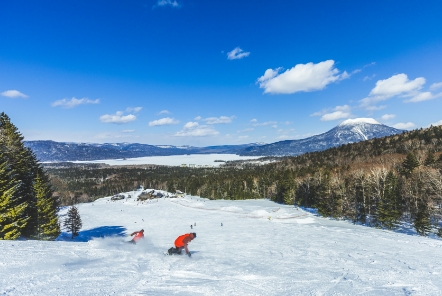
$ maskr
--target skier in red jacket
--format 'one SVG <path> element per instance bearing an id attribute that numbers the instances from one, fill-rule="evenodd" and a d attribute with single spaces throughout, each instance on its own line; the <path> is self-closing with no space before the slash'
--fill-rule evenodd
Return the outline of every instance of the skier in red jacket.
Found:
<path id="1" fill-rule="evenodd" d="M 136 231 L 131 234 L 130 236 L 134 236 L 131 241 L 128 242 L 134 244 L 135 244 L 139 241 L 144 238 L 144 229 L 139 230 L 141 231 Z"/>
<path id="2" fill-rule="evenodd" d="M 189 257 L 191 257 L 191 253 L 189 251 L 187 246 L 189 242 L 196 238 L 196 233 L 190 233 L 179 236 L 175 241 L 175 248 L 173 247 L 168 250 L 168 254 L 170 255 L 175 254 L 181 254 L 182 250 L 184 249 L 186 253 Z"/>

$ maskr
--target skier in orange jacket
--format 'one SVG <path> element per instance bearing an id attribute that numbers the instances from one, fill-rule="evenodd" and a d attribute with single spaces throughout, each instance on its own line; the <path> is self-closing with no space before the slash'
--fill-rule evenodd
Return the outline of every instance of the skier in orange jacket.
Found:
<path id="1" fill-rule="evenodd" d="M 196 238 L 196 233 L 190 233 L 179 236 L 175 241 L 174 244 L 175 244 L 175 248 L 173 247 L 168 250 L 168 254 L 170 255 L 175 254 L 181 254 L 182 250 L 184 249 L 186 253 L 189 257 L 191 257 L 191 253 L 189 251 L 187 246 L 189 242 Z"/>
<path id="2" fill-rule="evenodd" d="M 139 241 L 144 238 L 144 229 L 139 230 L 141 231 L 136 231 L 131 234 L 130 236 L 134 236 L 132 240 L 128 242 L 135 244 Z"/>

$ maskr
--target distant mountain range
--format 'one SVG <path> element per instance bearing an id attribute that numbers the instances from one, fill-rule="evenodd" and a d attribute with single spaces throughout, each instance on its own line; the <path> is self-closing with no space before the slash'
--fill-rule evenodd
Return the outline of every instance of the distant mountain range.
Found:
<path id="1" fill-rule="evenodd" d="M 132 158 L 151 156 L 163 156 L 193 154 L 236 154 L 245 149 L 259 144 L 231 145 L 226 145 L 203 147 L 181 146 L 159 145 L 160 146 L 135 143 L 104 143 L 106 144 L 58 142 L 47 140 L 41 141 L 25 141 L 24 144 L 33 150 L 39 161 L 44 162 L 77 161 Z"/>
<path id="2" fill-rule="evenodd" d="M 85 143 L 76 143 L 45 141 L 25 141 L 25 145 L 33 150 L 39 160 L 43 162 L 80 161 L 110 159 L 118 159 L 151 156 L 163 156 L 193 154 L 237 154 L 245 156 L 294 156 L 309 152 L 319 151 L 345 144 L 402 133 L 404 131 L 381 124 L 373 119 L 369 118 L 361 118 L 357 119 L 348 119 L 326 133 L 299 140 L 289 140 L 268 144 L 255 143 L 240 145 L 226 145 L 202 147 L 185 146 L 153 145 L 133 143 L 107 143 L 103 144 Z"/>
<path id="3" fill-rule="evenodd" d="M 258 146 L 245 148 L 240 154 L 246 156 L 294 156 L 303 154 L 309 152 L 320 151 L 346 144 L 351 143 L 398 134 L 405 131 L 397 129 L 382 124 L 371 118 L 359 118 L 357 119 L 350 119 L 346 120 L 334 128 L 325 133 L 313 136 L 305 139 L 297 140 L 289 140 Z"/>

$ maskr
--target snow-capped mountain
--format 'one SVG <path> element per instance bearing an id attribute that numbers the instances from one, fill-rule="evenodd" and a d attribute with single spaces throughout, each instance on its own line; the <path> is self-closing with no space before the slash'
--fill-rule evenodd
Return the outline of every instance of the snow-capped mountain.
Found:
<path id="1" fill-rule="evenodd" d="M 350 119 L 346 120 L 334 128 L 325 133 L 313 136 L 305 139 L 297 140 L 287 140 L 265 145 L 245 148 L 239 155 L 256 156 L 294 156 L 309 152 L 320 151 L 345 144 L 358 142 L 375 138 L 383 137 L 404 132 L 402 130 L 396 129 L 382 124 L 371 118 L 358 118 L 356 119 Z"/>
<path id="2" fill-rule="evenodd" d="M 248 147 L 259 145 L 254 143 L 241 145 L 226 145 L 203 147 L 182 146 L 160 145 L 157 146 L 153 145 L 134 143 L 106 143 L 102 144 L 92 143 L 76 143 L 48 141 L 25 141 L 25 146 L 31 148 L 36 155 L 38 160 L 43 162 L 64 161 L 81 161 L 111 159 L 131 158 L 151 156 L 163 156 L 193 154 L 236 154 Z"/>

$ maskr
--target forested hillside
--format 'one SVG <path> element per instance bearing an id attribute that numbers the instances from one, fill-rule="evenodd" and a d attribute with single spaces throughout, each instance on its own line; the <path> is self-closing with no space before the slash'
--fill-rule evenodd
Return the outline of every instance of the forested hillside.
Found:
<path id="1" fill-rule="evenodd" d="M 70 198 L 75 197 L 85 201 L 124 191 L 134 190 L 138 185 L 171 191 L 178 189 L 183 190 L 190 194 L 215 199 L 238 199 L 269 198 L 275 202 L 317 208 L 321 215 L 337 218 L 347 219 L 355 222 L 383 228 L 394 228 L 403 221 L 413 223 L 418 232 L 424 235 L 432 231 L 439 231 L 439 222 L 441 218 L 442 194 L 442 126 L 422 129 L 382 138 L 346 145 L 320 152 L 308 153 L 300 156 L 284 158 L 277 162 L 260 166 L 242 166 L 229 162 L 230 167 L 214 169 L 198 169 L 158 166 L 86 168 L 48 169 L 52 177 L 52 183 L 66 204 Z"/>

